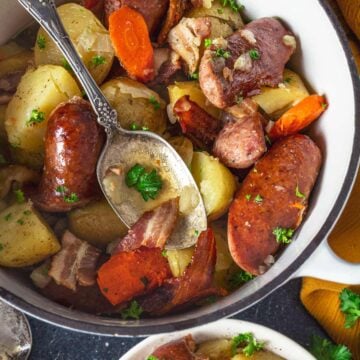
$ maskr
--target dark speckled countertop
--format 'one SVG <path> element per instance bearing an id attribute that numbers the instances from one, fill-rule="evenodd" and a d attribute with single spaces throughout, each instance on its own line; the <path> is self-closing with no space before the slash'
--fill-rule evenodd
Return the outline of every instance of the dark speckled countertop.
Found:
<path id="1" fill-rule="evenodd" d="M 141 338 L 118 338 L 104 337 L 84 334 L 62 329 L 30 318 L 33 336 L 33 348 L 29 360 L 114 360 L 118 359 L 132 347 L 142 340 Z M 239 314 L 235 318 L 258 323 L 267 326 L 284 334 L 305 347 L 309 346 L 310 338 L 312 334 L 327 337 L 322 329 L 312 317 L 306 312 L 299 299 L 299 293 L 301 284 L 301 280 L 293 280 L 270 295 L 259 303 L 247 310 Z"/>

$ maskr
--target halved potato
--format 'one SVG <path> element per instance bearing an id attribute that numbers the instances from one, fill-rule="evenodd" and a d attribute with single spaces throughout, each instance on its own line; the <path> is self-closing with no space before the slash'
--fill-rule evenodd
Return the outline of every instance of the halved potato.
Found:
<path id="1" fill-rule="evenodd" d="M 166 251 L 166 255 L 168 260 L 171 271 L 174 277 L 178 277 L 182 276 L 185 270 L 190 263 L 193 255 L 194 250 L 194 247 L 189 248 L 176 250 L 168 250 Z"/>
<path id="2" fill-rule="evenodd" d="M 104 94 L 110 103 L 116 110 L 118 114 L 118 120 L 123 128 L 128 129 L 132 129 L 133 126 L 140 130 L 144 128 L 157 133 L 161 134 L 165 131 L 167 122 L 165 109 L 166 105 L 165 101 L 161 99 L 158 94 L 141 83 L 125 77 L 120 77 L 106 82 L 101 88 Z"/>
<path id="3" fill-rule="evenodd" d="M 219 338 L 221 339 L 209 340 L 201 343 L 196 353 L 198 356 L 202 356 L 207 358 L 211 360 L 230 359 L 232 355 L 232 341 L 228 339 L 223 339 Z"/>
<path id="4" fill-rule="evenodd" d="M 70 37 L 84 63 L 98 84 L 102 83 L 110 71 L 114 57 L 114 53 L 109 34 L 107 30 L 96 17 L 93 13 L 82 6 L 74 3 L 69 3 L 63 5 L 58 8 L 58 13 L 66 30 Z M 35 59 L 36 65 L 50 64 L 67 66 L 63 56 L 57 46 L 43 29 L 39 29 L 35 46 Z"/>
<path id="5" fill-rule="evenodd" d="M 283 77 L 285 81 L 277 88 L 262 87 L 261 94 L 251 97 L 270 117 L 277 118 L 294 105 L 302 100 L 309 95 L 309 93 L 299 75 L 289 69 L 285 69 Z"/>
<path id="6" fill-rule="evenodd" d="M 81 96 L 81 92 L 76 82 L 71 76 L 63 67 L 51 65 L 45 65 L 37 68 L 28 70 L 22 78 L 16 93 L 8 105 L 6 112 L 5 126 L 9 142 L 13 148 L 17 148 L 21 149 L 20 153 L 25 153 L 25 159 L 21 156 L 18 158 L 15 154 L 16 160 L 24 164 L 32 165 L 30 160 L 26 158 L 26 154 L 32 154 L 28 156 L 42 159 L 44 151 L 44 137 L 47 125 L 48 118 L 53 109 L 60 103 L 68 100 L 74 96 Z M 37 122 L 30 122 L 34 112 L 40 117 Z"/>
<path id="7" fill-rule="evenodd" d="M 60 245 L 55 235 L 51 229 L 42 218 L 40 214 L 35 210 L 30 202 L 20 204 L 17 203 L 7 208 L 0 213 L 0 265 L 8 267 L 21 267 L 33 265 L 41 261 L 54 254 L 60 250 Z"/>
<path id="8" fill-rule="evenodd" d="M 233 198 L 234 193 L 236 189 L 236 182 L 234 177 L 228 168 L 227 168 L 215 158 L 205 152 L 195 152 L 193 156 L 191 167 L 191 171 L 203 197 L 204 203 L 209 220 L 214 220 L 222 216 L 227 210 Z"/>

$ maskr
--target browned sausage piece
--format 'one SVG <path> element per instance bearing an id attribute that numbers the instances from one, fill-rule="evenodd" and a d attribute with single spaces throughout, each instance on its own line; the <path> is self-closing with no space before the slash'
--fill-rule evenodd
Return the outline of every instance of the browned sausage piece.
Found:
<path id="1" fill-rule="evenodd" d="M 50 212 L 65 212 L 75 207 L 81 206 L 99 195 L 99 189 L 96 176 L 96 165 L 104 140 L 104 131 L 97 122 L 96 116 L 89 103 L 79 97 L 75 97 L 71 100 L 61 104 L 54 110 L 50 116 L 45 137 L 45 151 L 44 170 L 38 190 L 33 199 L 36 206 L 42 210 Z"/>
<path id="2" fill-rule="evenodd" d="M 261 115 L 257 110 L 257 106 L 252 107 L 247 105 L 248 101 L 253 102 L 247 98 L 243 103 L 227 109 L 228 117 L 227 122 L 216 138 L 213 149 L 213 154 L 224 164 L 229 167 L 237 169 L 246 169 L 255 163 L 266 151 L 266 146 L 263 128 L 262 124 L 263 120 Z"/>
<path id="3" fill-rule="evenodd" d="M 283 80 L 283 73 L 285 65 L 296 48 L 296 41 L 294 37 L 278 20 L 271 18 L 262 18 L 251 22 L 230 36 L 226 40 L 222 39 L 220 48 L 214 45 L 206 50 L 201 60 L 199 75 L 200 86 L 209 101 L 219 108 L 224 108 L 235 103 L 238 96 L 247 97 L 259 93 L 261 86 L 277 87 Z"/>
<path id="4" fill-rule="evenodd" d="M 253 274 L 258 275 L 264 271 L 264 263 L 269 255 L 273 255 L 278 249 L 280 245 L 273 234 L 274 229 L 279 228 L 295 230 L 300 224 L 307 206 L 309 196 L 317 178 L 321 162 L 321 152 L 315 143 L 308 137 L 304 135 L 295 135 L 283 139 L 274 144 L 267 154 L 257 163 L 255 168 L 248 174 L 230 207 L 228 221 L 228 241 L 231 254 L 235 262 L 243 269 Z"/>

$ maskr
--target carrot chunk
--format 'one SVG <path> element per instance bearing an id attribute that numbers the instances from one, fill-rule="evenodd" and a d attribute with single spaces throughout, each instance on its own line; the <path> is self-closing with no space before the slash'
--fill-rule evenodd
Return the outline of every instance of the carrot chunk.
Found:
<path id="1" fill-rule="evenodd" d="M 151 80 L 154 76 L 154 55 L 153 48 L 151 43 L 147 26 L 143 16 L 138 12 L 127 6 L 122 6 L 121 8 L 111 14 L 109 18 L 109 30 L 110 36 L 115 52 L 121 63 L 131 77 L 144 82 Z"/>
<path id="2" fill-rule="evenodd" d="M 126 252 L 121 252 L 114 255 L 105 263 L 101 267 L 98 272 L 97 282 L 101 292 L 109 301 L 113 306 L 129 300 L 136 296 L 143 294 L 162 285 L 163 281 L 171 276 L 171 272 L 166 258 L 161 253 L 162 250 L 158 248 L 150 248 L 142 247 L 134 251 Z"/>
<path id="3" fill-rule="evenodd" d="M 272 140 L 282 137 L 295 134 L 297 133 L 309 125 L 314 121 L 325 111 L 327 106 L 326 101 L 324 97 L 319 95 L 310 95 L 304 99 L 285 113 L 275 122 L 274 126 L 270 129 L 269 135 Z"/>

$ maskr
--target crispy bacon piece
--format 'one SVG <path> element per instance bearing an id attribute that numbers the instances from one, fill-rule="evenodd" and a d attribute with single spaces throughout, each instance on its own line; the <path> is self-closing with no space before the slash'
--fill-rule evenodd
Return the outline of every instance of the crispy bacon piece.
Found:
<path id="1" fill-rule="evenodd" d="M 114 255 L 105 263 L 101 267 L 98 272 L 98 278 L 97 280 L 101 293 L 114 305 L 120 304 L 140 295 L 148 292 L 162 285 L 165 279 L 171 277 L 171 271 L 167 259 L 163 256 L 161 248 L 154 248 L 140 247 L 139 249 L 127 252 L 120 252 Z"/>
<path id="2" fill-rule="evenodd" d="M 143 246 L 150 248 L 163 248 L 168 238 L 175 227 L 179 211 L 179 198 L 174 198 L 162 204 L 156 208 L 143 214 L 141 218 L 136 222 L 125 237 L 117 241 L 111 252 L 113 255 L 122 251 L 129 251 L 137 249 Z"/>
<path id="3" fill-rule="evenodd" d="M 196 344 L 194 340 L 191 335 L 187 335 L 187 336 L 179 340 L 173 341 L 161 346 L 152 353 L 152 355 L 159 359 L 164 360 L 205 360 L 209 358 L 200 356 L 198 356 L 194 353 L 196 348 Z"/>
<path id="4" fill-rule="evenodd" d="M 221 127 L 220 122 L 209 114 L 193 101 L 191 101 L 189 96 L 186 95 L 177 100 L 174 106 L 174 112 L 179 119 L 182 131 L 193 143 L 196 146 L 201 149 L 210 150 L 215 139 Z"/>
<path id="5" fill-rule="evenodd" d="M 53 278 L 56 283 L 74 291 L 76 291 L 78 284 L 82 286 L 90 286 L 96 283 L 96 267 L 101 251 L 86 242 L 79 239 L 67 230 L 62 237 L 62 249 L 52 259 L 52 260 L 49 272 L 49 276 Z"/>
<path id="6" fill-rule="evenodd" d="M 212 295 L 217 294 L 218 290 L 212 287 L 213 274 L 215 269 L 216 259 L 216 245 L 213 232 L 210 228 L 200 234 L 193 257 L 192 262 L 181 277 L 165 280 L 164 285 L 156 289 L 145 297 L 138 300 L 144 311 L 152 315 L 161 315 L 178 309 L 184 306 L 189 305 L 205 297 Z"/>

